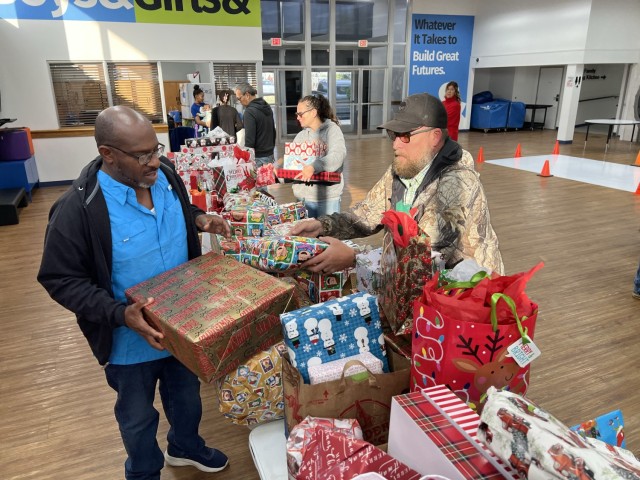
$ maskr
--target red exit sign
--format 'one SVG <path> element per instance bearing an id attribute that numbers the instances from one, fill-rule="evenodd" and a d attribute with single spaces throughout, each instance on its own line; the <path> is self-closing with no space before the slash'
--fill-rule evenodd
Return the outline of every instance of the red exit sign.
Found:
<path id="1" fill-rule="evenodd" d="M 362 48 L 366 48 L 368 45 L 368 40 L 359 40 L 358 43 L 358 47 Z"/>
<path id="2" fill-rule="evenodd" d="M 282 44 L 282 38 L 277 37 L 275 38 L 271 38 L 271 46 L 281 46 Z"/>

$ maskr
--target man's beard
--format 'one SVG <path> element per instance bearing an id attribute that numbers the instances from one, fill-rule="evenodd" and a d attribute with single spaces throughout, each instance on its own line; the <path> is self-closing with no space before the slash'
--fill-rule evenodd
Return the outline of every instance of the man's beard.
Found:
<path id="1" fill-rule="evenodd" d="M 413 178 L 419 174 L 431 160 L 434 155 L 427 153 L 419 161 L 409 161 L 404 157 L 395 156 L 392 165 L 393 173 L 401 178 L 408 179 Z"/>
<path id="2" fill-rule="evenodd" d="M 121 178 L 122 183 L 126 184 L 131 187 L 136 188 L 150 189 L 156 182 L 150 184 L 145 182 L 138 181 L 130 177 L 124 173 L 120 166 L 116 166 L 116 170 Z"/>

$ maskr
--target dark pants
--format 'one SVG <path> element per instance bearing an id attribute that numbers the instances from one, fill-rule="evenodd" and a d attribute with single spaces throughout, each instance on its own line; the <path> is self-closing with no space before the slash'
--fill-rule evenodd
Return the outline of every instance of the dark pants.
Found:
<path id="1" fill-rule="evenodd" d="M 639 294 L 640 294 L 640 265 L 639 265 L 634 281 L 634 293 Z"/>
<path id="2" fill-rule="evenodd" d="M 153 406 L 156 387 L 159 381 L 159 390 L 164 411 L 170 427 L 167 437 L 168 442 L 182 452 L 197 453 L 204 447 L 205 443 L 198 433 L 202 412 L 200 393 L 200 383 L 197 377 L 172 356 L 159 360 L 131 365 L 108 365 L 105 370 L 108 384 L 118 393 L 114 410 L 128 458 L 125 463 L 125 479 L 130 480 L 160 480 L 160 472 L 164 465 L 164 456 L 156 440 L 159 418 L 159 412 Z"/>

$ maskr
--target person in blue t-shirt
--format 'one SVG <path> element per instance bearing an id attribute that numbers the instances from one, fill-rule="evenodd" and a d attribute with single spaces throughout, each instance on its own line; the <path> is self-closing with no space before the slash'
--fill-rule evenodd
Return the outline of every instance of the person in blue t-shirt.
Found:
<path id="1" fill-rule="evenodd" d="M 159 480 L 164 463 L 175 466 L 192 465 L 204 472 L 217 472 L 227 467 L 228 459 L 221 451 L 208 447 L 198 433 L 202 412 L 199 379 L 160 345 L 163 334 L 145 320 L 141 310 L 154 299 L 128 304 L 124 294 L 126 289 L 202 254 L 197 230 L 230 236 L 229 224 L 220 217 L 207 214 L 190 203 L 185 186 L 172 165 L 163 155 L 164 146 L 158 140 L 152 124 L 141 114 L 127 107 L 117 106 L 102 111 L 95 121 L 95 137 L 99 156 L 87 165 L 68 191 L 51 208 L 38 280 L 54 300 L 73 312 L 99 363 L 104 366 L 107 384 L 118 393 L 114 411 L 128 457 L 125 463 L 125 479 Z M 153 405 L 157 385 L 170 428 L 167 437 L 168 445 L 164 455 L 156 440 L 159 416 Z"/>

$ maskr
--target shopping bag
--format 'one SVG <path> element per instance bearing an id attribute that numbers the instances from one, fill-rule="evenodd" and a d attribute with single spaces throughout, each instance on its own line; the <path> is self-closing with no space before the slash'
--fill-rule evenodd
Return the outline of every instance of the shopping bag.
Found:
<path id="1" fill-rule="evenodd" d="M 432 277 L 432 269 L 431 246 L 429 237 L 418 229 L 417 223 L 412 219 L 413 223 L 406 223 L 406 218 L 396 215 L 402 213 L 388 211 L 384 215 L 393 214 L 392 222 L 386 224 L 380 263 L 382 278 L 382 288 L 379 298 L 379 303 L 394 334 L 406 334 L 411 332 L 413 323 L 413 301 L 421 296 L 425 283 Z M 406 214 L 401 214 L 405 217 L 410 217 Z"/>
<path id="2" fill-rule="evenodd" d="M 502 293 L 495 293 L 492 297 L 489 323 L 462 320 L 453 314 L 445 315 L 435 307 L 418 300 L 414 302 L 414 331 L 412 341 L 412 391 L 435 385 L 446 385 L 471 408 L 480 412 L 485 401 L 488 388 L 492 386 L 518 393 L 526 393 L 528 386 L 530 363 L 517 355 L 530 353 L 530 359 L 540 353 L 532 342 L 537 316 L 537 305 L 531 302 L 532 315 L 521 318 L 516 314 L 515 302 Z M 502 299 L 514 316 L 514 323 L 499 323 L 497 315 L 497 304 Z"/>
<path id="3" fill-rule="evenodd" d="M 410 369 L 380 374 L 374 374 L 368 371 L 355 377 L 347 377 L 343 375 L 341 379 L 312 385 L 305 384 L 299 371 L 285 358 L 283 365 L 283 376 L 285 407 L 285 420 L 289 431 L 307 416 L 330 418 L 356 418 L 362 429 L 365 440 L 375 445 L 387 443 L 392 396 L 409 391 L 409 381 Z M 345 370 L 358 363 L 366 369 L 362 363 L 355 361 L 345 363 Z"/>

